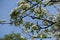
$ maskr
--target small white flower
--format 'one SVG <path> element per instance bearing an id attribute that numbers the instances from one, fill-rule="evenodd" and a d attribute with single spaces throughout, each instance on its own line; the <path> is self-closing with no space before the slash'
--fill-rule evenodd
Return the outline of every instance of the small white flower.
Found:
<path id="1" fill-rule="evenodd" d="M 16 8 L 16 9 L 20 9 L 23 5 L 22 3 L 21 5 Z"/>
<path id="2" fill-rule="evenodd" d="M 15 9 L 11 10 L 10 14 L 14 11 L 14 10 Z"/>
<path id="3" fill-rule="evenodd" d="M 27 2 L 25 5 L 26 6 L 29 8 L 30 8 L 30 6 Z"/>
<path id="4" fill-rule="evenodd" d="M 37 8 L 33 11 L 37 12 L 40 12 L 40 8 Z"/>
<path id="5" fill-rule="evenodd" d="M 20 4 L 19 8 L 30 8 L 30 5 L 27 3 L 23 4 Z"/>
<path id="6" fill-rule="evenodd" d="M 32 25 L 32 27 L 35 27 L 37 25 Z"/>
<path id="7" fill-rule="evenodd" d="M 29 28 L 27 31 L 28 32 L 30 32 Z"/>
<path id="8" fill-rule="evenodd" d="M 46 9 L 45 8 L 41 8 L 42 12 L 47 13 L 48 13 Z"/>
<path id="9" fill-rule="evenodd" d="M 42 39 L 42 34 L 40 36 Z"/>
<path id="10" fill-rule="evenodd" d="M 21 13 L 24 13 L 25 10 L 22 10 Z"/>
<path id="11" fill-rule="evenodd" d="M 26 38 L 22 36 L 21 36 L 21 38 Z"/>
<path id="12" fill-rule="evenodd" d="M 37 14 L 37 12 L 40 13 L 40 8 L 39 7 L 34 10 Z M 42 12 L 48 13 L 47 12 L 45 8 L 41 8 Z"/>
<path id="13" fill-rule="evenodd" d="M 19 6 L 21 2 L 24 2 L 24 0 L 20 1 L 22 0 L 20 0 L 17 2 Z"/>

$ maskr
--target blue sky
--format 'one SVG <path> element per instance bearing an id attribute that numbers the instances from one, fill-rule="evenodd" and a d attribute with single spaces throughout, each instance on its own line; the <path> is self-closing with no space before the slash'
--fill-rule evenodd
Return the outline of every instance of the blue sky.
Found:
<path id="1" fill-rule="evenodd" d="M 9 14 L 11 10 L 17 6 L 17 1 L 19 0 L 0 0 L 0 19 L 4 20 L 2 19 L 5 19 L 8 23 L 9 21 Z M 14 32 L 18 33 L 21 32 L 21 29 L 12 25 L 6 25 L 8 24 L 2 25 L 0 23 L 0 37 L 2 37 L 6 34 L 8 34 Z M 49 10 L 50 10 L 51 15 L 52 14 L 55 14 L 56 13 L 56 9 L 53 8 L 53 6 L 49 7 L 45 7 Z M 28 20 L 30 19 L 25 18 Z M 52 38 L 52 40 L 53 40 L 53 39 Z"/>
<path id="2" fill-rule="evenodd" d="M 7 21 L 8 23 L 9 21 L 9 14 L 11 10 L 17 6 L 17 1 L 19 0 L 0 0 L 0 19 L 3 19 Z M 20 29 L 10 25 L 5 24 L 7 25 L 0 25 L 0 37 L 2 37 L 6 34 L 11 33 L 13 31 L 19 32 L 17 31 L 20 30 Z"/>

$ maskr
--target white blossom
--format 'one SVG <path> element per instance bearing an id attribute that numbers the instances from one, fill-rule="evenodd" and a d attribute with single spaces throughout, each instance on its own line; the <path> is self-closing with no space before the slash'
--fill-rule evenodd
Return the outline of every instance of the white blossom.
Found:
<path id="1" fill-rule="evenodd" d="M 37 14 L 37 12 L 40 13 L 40 8 L 39 7 L 34 10 Z M 45 13 L 48 13 L 45 8 L 41 8 L 41 11 Z"/>
<path id="2" fill-rule="evenodd" d="M 37 25 L 32 25 L 32 27 L 35 27 Z"/>
<path id="3" fill-rule="evenodd" d="M 28 29 L 27 32 L 30 32 L 32 30 Z"/>
<path id="4" fill-rule="evenodd" d="M 40 12 L 40 8 L 37 8 L 33 11 L 37 12 Z"/>
<path id="5" fill-rule="evenodd" d="M 21 13 L 24 13 L 25 11 L 26 10 L 22 10 Z"/>
<path id="6" fill-rule="evenodd" d="M 21 38 L 26 38 L 22 36 L 21 36 Z"/>
<path id="7" fill-rule="evenodd" d="M 47 13 L 48 13 L 46 9 L 47 8 L 41 8 L 42 12 Z"/>
<path id="8" fill-rule="evenodd" d="M 29 8 L 30 8 L 30 5 L 27 3 L 23 4 L 20 4 L 19 8 L 23 8 L 21 7 L 26 8 L 24 7 Z"/>
<path id="9" fill-rule="evenodd" d="M 25 0 L 20 0 L 16 3 L 18 3 L 18 5 L 20 5 L 22 1 L 23 3 L 24 1 Z"/>
<path id="10" fill-rule="evenodd" d="M 41 33 L 40 37 L 42 38 L 43 37 Z"/>

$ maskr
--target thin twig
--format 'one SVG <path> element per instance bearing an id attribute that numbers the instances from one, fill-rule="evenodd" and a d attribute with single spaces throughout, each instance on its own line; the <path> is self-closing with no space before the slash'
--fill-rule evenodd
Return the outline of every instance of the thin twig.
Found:
<path id="1" fill-rule="evenodd" d="M 56 8 L 60 13 L 60 9 L 58 8 L 54 5 L 53 4 L 54 8 Z"/>

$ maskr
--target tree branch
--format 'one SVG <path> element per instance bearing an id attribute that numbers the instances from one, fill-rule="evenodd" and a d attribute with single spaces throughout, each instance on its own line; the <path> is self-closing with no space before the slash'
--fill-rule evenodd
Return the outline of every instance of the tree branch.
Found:
<path id="1" fill-rule="evenodd" d="M 1 24 L 13 24 L 11 23 L 0 23 Z"/>
<path id="2" fill-rule="evenodd" d="M 60 13 L 60 9 L 58 8 L 54 5 L 53 4 L 54 8 L 56 8 Z"/>
<path id="3" fill-rule="evenodd" d="M 33 5 L 33 6 L 29 8 L 24 11 L 25 12 L 32 8 L 40 3 L 39 1 L 38 3 Z"/>
<path id="4" fill-rule="evenodd" d="M 48 20 L 45 18 L 40 19 L 40 17 L 28 16 L 31 17 L 33 19 L 38 19 L 46 21 L 50 23 L 51 21 L 53 24 L 56 23 L 58 22 L 54 22 L 50 20 Z"/>
<path id="5" fill-rule="evenodd" d="M 40 27 L 40 29 L 45 29 L 51 26 L 56 23 L 58 22 L 54 22 L 43 18 L 44 19 L 40 19 L 39 17 L 29 16 L 33 19 L 39 19 L 45 21 L 46 21 L 51 24 L 46 26 L 48 27 L 42 27 L 44 28 Z M 39 26 L 38 23 L 37 26 Z"/>

